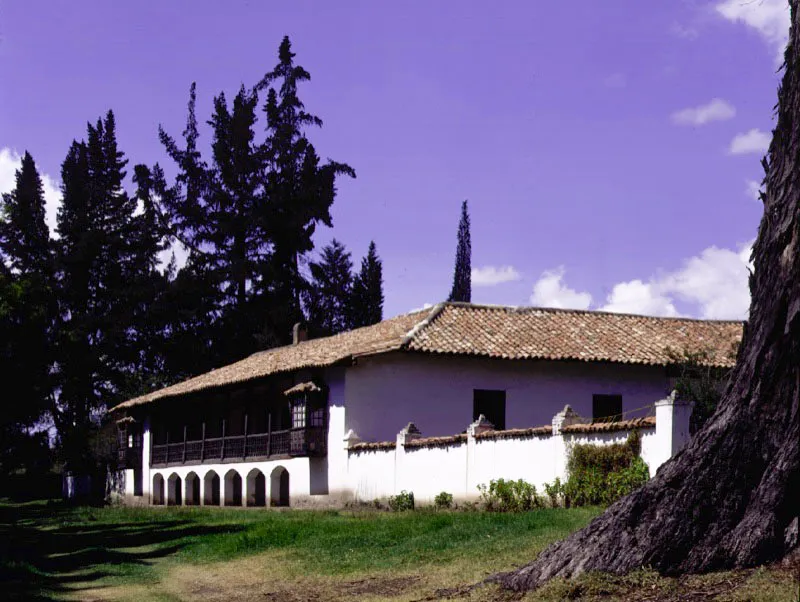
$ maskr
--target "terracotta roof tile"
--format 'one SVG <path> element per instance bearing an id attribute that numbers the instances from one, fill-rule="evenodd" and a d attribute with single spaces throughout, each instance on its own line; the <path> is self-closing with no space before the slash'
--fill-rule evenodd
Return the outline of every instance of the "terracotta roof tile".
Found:
<path id="1" fill-rule="evenodd" d="M 656 424 L 656 418 L 652 416 L 642 418 L 613 422 L 582 424 L 576 424 L 565 426 L 561 428 L 562 433 L 572 434 L 613 432 L 643 428 L 655 428 Z"/>
<path id="2" fill-rule="evenodd" d="M 552 435 L 552 425 L 545 426 L 502 430 L 490 430 L 479 433 L 475 436 L 475 440 L 509 439 L 516 438 L 525 438 L 535 436 Z"/>
<path id="3" fill-rule="evenodd" d="M 467 442 L 467 434 L 458 434 L 450 436 L 429 437 L 413 439 L 406 442 L 405 447 L 410 448 L 437 447 L 442 446 L 453 445 Z"/>
<path id="4" fill-rule="evenodd" d="M 662 318 L 600 312 L 445 303 L 429 309 L 399 316 L 374 325 L 335 335 L 260 352 L 242 360 L 163 389 L 127 401 L 117 406 L 114 410 L 231 384 L 246 382 L 274 374 L 307 368 L 331 366 L 357 357 L 402 350 L 426 353 L 479 356 L 509 359 L 537 359 L 597 361 L 668 366 L 672 361 L 667 349 L 679 352 L 709 350 L 712 354 L 708 363 L 720 367 L 731 367 L 735 361 L 730 355 L 742 336 L 742 322 L 710 321 L 675 318 Z"/>
<path id="5" fill-rule="evenodd" d="M 347 451 L 354 452 L 375 451 L 396 449 L 396 442 L 386 442 L 364 442 L 351 445 Z"/>

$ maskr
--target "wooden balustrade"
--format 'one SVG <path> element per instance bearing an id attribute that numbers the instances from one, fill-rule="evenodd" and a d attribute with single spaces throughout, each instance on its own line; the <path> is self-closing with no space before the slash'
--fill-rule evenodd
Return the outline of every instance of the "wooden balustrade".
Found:
<path id="1" fill-rule="evenodd" d="M 205 427 L 201 440 L 189 440 L 184 436 L 182 443 L 166 443 L 152 446 L 151 457 L 151 465 L 172 465 L 206 463 L 217 463 L 224 460 L 232 461 L 279 456 L 315 456 L 324 455 L 326 451 L 326 429 L 322 427 L 308 427 L 304 428 L 232 436 L 226 435 L 216 438 L 205 438 Z"/>

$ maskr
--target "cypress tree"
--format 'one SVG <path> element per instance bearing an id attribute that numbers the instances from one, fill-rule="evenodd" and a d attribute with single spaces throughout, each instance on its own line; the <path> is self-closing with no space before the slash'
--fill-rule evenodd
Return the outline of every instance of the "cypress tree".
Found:
<path id="1" fill-rule="evenodd" d="M 465 200 L 462 204 L 461 215 L 458 230 L 458 239 L 456 257 L 453 281 L 451 292 L 447 301 L 465 302 L 467 303 L 471 302 L 471 255 L 470 222 L 467 201 Z"/>
<path id="2" fill-rule="evenodd" d="M 351 327 L 356 328 L 377 323 L 383 319 L 383 304 L 384 300 L 382 274 L 382 262 L 377 254 L 375 242 L 371 240 L 367 255 L 362 259 L 360 271 L 354 278 L 352 290 L 351 313 Z"/>
<path id="3" fill-rule="evenodd" d="M 352 291 L 352 263 L 350 254 L 340 242 L 335 239 L 323 248 L 319 262 L 310 262 L 309 266 L 312 278 L 305 291 L 304 297 L 309 317 L 309 329 L 314 336 L 327 336 L 347 330 L 350 326 L 350 306 Z"/>

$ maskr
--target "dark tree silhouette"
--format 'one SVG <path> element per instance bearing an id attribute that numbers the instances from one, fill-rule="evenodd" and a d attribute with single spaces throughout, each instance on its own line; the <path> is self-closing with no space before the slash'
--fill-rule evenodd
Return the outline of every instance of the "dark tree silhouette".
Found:
<path id="1" fill-rule="evenodd" d="M 360 271 L 354 278 L 352 290 L 351 309 L 351 327 L 356 328 L 377 323 L 383 319 L 383 304 L 384 300 L 382 274 L 382 262 L 378 256 L 375 244 L 373 240 L 369 246 L 367 255 L 362 259 Z"/>
<path id="2" fill-rule="evenodd" d="M 464 302 L 468 303 L 471 302 L 471 254 L 470 221 L 466 199 L 462 204 L 461 213 L 458 229 L 458 238 L 453 283 L 448 301 Z"/>
<path id="3" fill-rule="evenodd" d="M 660 468 L 655 477 L 643 487 L 613 505 L 585 528 L 542 552 L 531 564 L 496 579 L 514 590 L 532 589 L 555 576 L 569 577 L 592 569 L 620 573 L 647 566 L 667 574 L 752 566 L 780 559 L 798 546 L 798 520 L 800 493 L 800 434 L 798 411 L 800 399 L 800 118 L 800 16 L 797 0 L 790 0 L 791 29 L 777 111 L 778 117 L 765 165 L 764 214 L 753 250 L 755 270 L 750 279 L 751 308 L 737 362 L 716 412 L 681 452 Z"/>
<path id="4" fill-rule="evenodd" d="M 350 326 L 350 306 L 352 291 L 352 263 L 350 255 L 339 241 L 333 239 L 331 243 L 323 248 L 320 261 L 309 263 L 312 278 L 305 292 L 304 297 L 311 333 L 315 336 L 327 336 L 347 330 Z"/>
<path id="5" fill-rule="evenodd" d="M 0 376 L 14 394 L 5 395 L 0 403 L 0 474 L 7 473 L 25 462 L 26 429 L 33 426 L 50 406 L 53 392 L 52 366 L 55 360 L 52 345 L 57 308 L 55 293 L 54 251 L 45 219 L 45 202 L 42 182 L 32 156 L 26 152 L 17 171 L 14 190 L 3 195 L 0 205 Z"/>

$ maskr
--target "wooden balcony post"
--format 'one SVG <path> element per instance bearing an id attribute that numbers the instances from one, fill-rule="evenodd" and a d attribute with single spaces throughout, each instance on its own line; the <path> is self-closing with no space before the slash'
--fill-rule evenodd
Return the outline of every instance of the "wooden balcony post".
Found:
<path id="1" fill-rule="evenodd" d="M 167 428 L 166 439 L 166 463 L 169 464 L 169 428 Z"/>
<path id="2" fill-rule="evenodd" d="M 267 457 L 271 456 L 271 413 L 269 413 L 268 416 L 268 429 L 267 450 Z"/>
<path id="3" fill-rule="evenodd" d="M 221 460 L 224 459 L 225 455 L 225 443 L 226 423 L 226 419 L 223 418 L 222 423 L 222 431 L 221 454 Z"/>
<path id="4" fill-rule="evenodd" d="M 184 425 L 183 434 L 183 450 L 182 463 L 184 463 L 185 465 L 186 459 L 186 455 L 187 433 L 187 425 Z"/>
<path id="5" fill-rule="evenodd" d="M 247 457 L 247 449 L 248 427 L 248 415 L 249 414 L 245 413 L 244 420 L 244 432 L 243 451 L 242 455 L 243 459 Z"/>
<path id="6" fill-rule="evenodd" d="M 203 420 L 202 425 L 201 446 L 201 450 L 200 459 L 201 463 L 204 462 L 205 457 L 204 455 L 205 441 L 206 429 L 206 425 L 205 420 Z"/>

